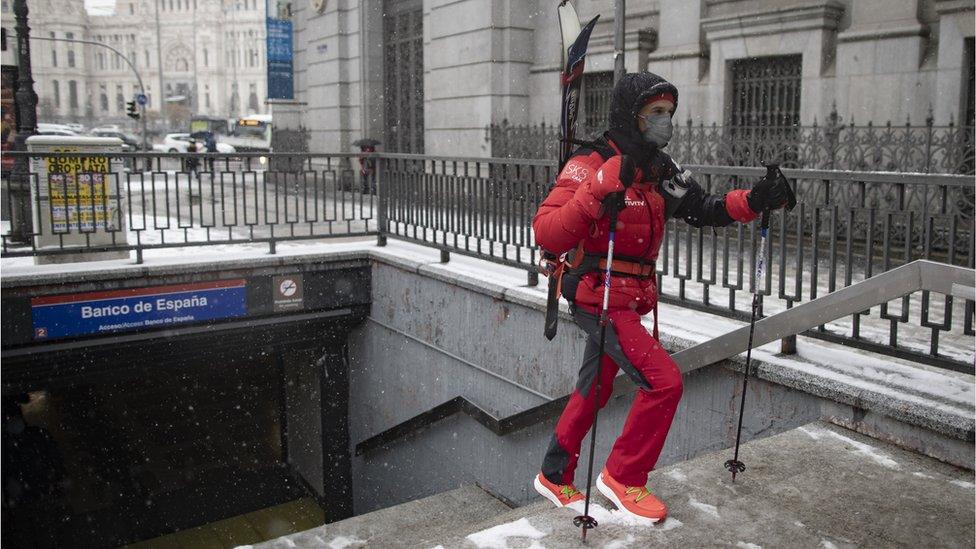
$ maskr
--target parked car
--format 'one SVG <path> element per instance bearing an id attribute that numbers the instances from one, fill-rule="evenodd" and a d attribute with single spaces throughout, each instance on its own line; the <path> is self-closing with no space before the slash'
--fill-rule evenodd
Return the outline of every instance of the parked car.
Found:
<path id="1" fill-rule="evenodd" d="M 153 145 L 153 150 L 163 152 L 179 152 L 183 153 L 187 152 L 187 147 L 191 138 L 189 133 L 172 133 L 166 135 L 162 143 Z M 217 153 L 232 153 L 237 151 L 233 146 L 223 143 L 217 142 Z"/>
<path id="2" fill-rule="evenodd" d="M 77 132 L 67 129 L 51 128 L 41 129 L 39 127 L 37 135 L 54 136 L 78 136 Z"/>
<path id="3" fill-rule="evenodd" d="M 79 134 L 68 126 L 63 124 L 39 123 L 37 125 L 37 133 L 40 135 L 51 135 L 74 136 Z"/>
<path id="4" fill-rule="evenodd" d="M 123 143 L 123 152 L 137 152 L 142 150 L 141 141 L 135 136 L 120 131 L 100 128 L 97 128 L 89 134 L 95 137 L 112 137 L 119 138 Z"/>
<path id="5" fill-rule="evenodd" d="M 68 126 L 67 127 L 79 134 L 81 134 L 85 132 L 85 128 L 82 124 L 76 123 L 69 123 L 64 125 Z"/>
<path id="6" fill-rule="evenodd" d="M 92 129 L 91 132 L 92 133 L 107 131 L 121 132 L 122 128 L 116 124 L 110 124 L 108 125 L 100 126 Z"/>

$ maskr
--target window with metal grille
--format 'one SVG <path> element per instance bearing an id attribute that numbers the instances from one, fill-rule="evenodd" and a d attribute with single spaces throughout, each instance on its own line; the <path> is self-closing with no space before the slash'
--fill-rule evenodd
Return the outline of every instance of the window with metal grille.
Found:
<path id="1" fill-rule="evenodd" d="M 391 152 L 424 153 L 424 101 L 423 78 L 423 25 L 422 2 L 418 0 L 385 0 L 383 21 L 384 33 L 384 77 L 386 128 L 386 149 Z"/>
<path id="2" fill-rule="evenodd" d="M 802 55 L 789 55 L 735 60 L 731 62 L 731 94 L 726 124 L 729 130 L 731 158 L 725 160 L 734 165 L 758 165 L 760 161 L 773 161 L 788 165 L 796 162 L 795 147 L 789 146 L 798 142 L 799 135 L 801 92 Z"/>
<path id="3" fill-rule="evenodd" d="M 577 135 L 584 138 L 588 138 L 606 129 L 609 119 L 610 103 L 614 83 L 612 70 L 604 72 L 584 73 L 581 88 L 583 100 L 581 121 L 583 126 L 578 129 Z"/>
<path id="4" fill-rule="evenodd" d="M 728 125 L 740 127 L 757 126 L 794 126 L 800 123 L 801 55 L 782 56 L 744 59 L 733 61 L 731 69 L 732 81 L 732 94 Z"/>

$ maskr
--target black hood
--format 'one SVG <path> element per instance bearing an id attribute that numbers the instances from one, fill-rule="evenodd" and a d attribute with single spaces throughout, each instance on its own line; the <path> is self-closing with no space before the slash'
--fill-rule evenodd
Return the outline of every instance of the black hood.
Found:
<path id="1" fill-rule="evenodd" d="M 616 143 L 623 153 L 633 156 L 641 164 L 648 163 L 656 151 L 655 147 L 646 143 L 638 127 L 637 115 L 647 99 L 652 96 L 663 93 L 669 93 L 674 96 L 675 109 L 678 104 L 678 92 L 676 87 L 662 77 L 653 73 L 644 71 L 636 73 L 628 73 L 615 85 L 611 99 L 608 136 Z"/>

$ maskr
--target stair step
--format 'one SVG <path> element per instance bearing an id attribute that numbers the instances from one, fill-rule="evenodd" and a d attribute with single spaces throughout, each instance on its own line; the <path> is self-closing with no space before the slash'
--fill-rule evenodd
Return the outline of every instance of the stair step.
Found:
<path id="1" fill-rule="evenodd" d="M 449 533 L 470 524 L 479 524 L 510 511 L 509 507 L 477 486 L 463 487 L 368 513 L 255 545 L 254 547 L 264 549 L 343 547 L 404 547 L 427 546 L 424 541 L 432 536 L 443 538 Z"/>
<path id="2" fill-rule="evenodd" d="M 652 471 L 649 485 L 670 507 L 669 519 L 657 525 L 642 525 L 618 512 L 603 496 L 594 495 L 590 513 L 599 523 L 598 529 L 589 532 L 586 546 L 580 543 L 580 531 L 571 523 L 583 508 L 557 509 L 547 503 L 533 504 L 499 515 L 471 538 L 468 531 L 422 546 L 471 549 L 481 546 L 530 547 L 584 547 L 660 545 L 682 547 L 720 546 L 739 547 L 769 546 L 828 547 L 852 547 L 870 545 L 972 547 L 974 532 L 973 473 L 836 426 L 820 422 L 743 445 L 739 458 L 748 466 L 733 484 L 723 464 L 732 452 L 725 450 Z M 937 521 L 941 528 L 930 528 Z"/>

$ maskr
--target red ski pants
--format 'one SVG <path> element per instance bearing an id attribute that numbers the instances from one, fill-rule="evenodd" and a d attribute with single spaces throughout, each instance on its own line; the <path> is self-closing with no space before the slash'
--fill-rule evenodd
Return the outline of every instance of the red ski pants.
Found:
<path id="1" fill-rule="evenodd" d="M 582 441 L 592 425 L 597 396 L 592 389 L 597 370 L 601 377 L 599 406 L 605 406 L 612 392 L 613 381 L 620 368 L 639 386 L 630 411 L 606 463 L 607 471 L 615 480 L 627 486 L 642 486 L 646 484 L 648 473 L 654 468 L 664 444 L 682 393 L 682 376 L 676 364 L 660 344 L 644 327 L 638 314 L 630 310 L 615 310 L 610 312 L 604 356 L 599 358 L 600 323 L 595 315 L 575 308 L 573 317 L 589 336 L 577 386 L 561 416 L 543 462 L 543 475 L 556 485 L 573 483 Z"/>

